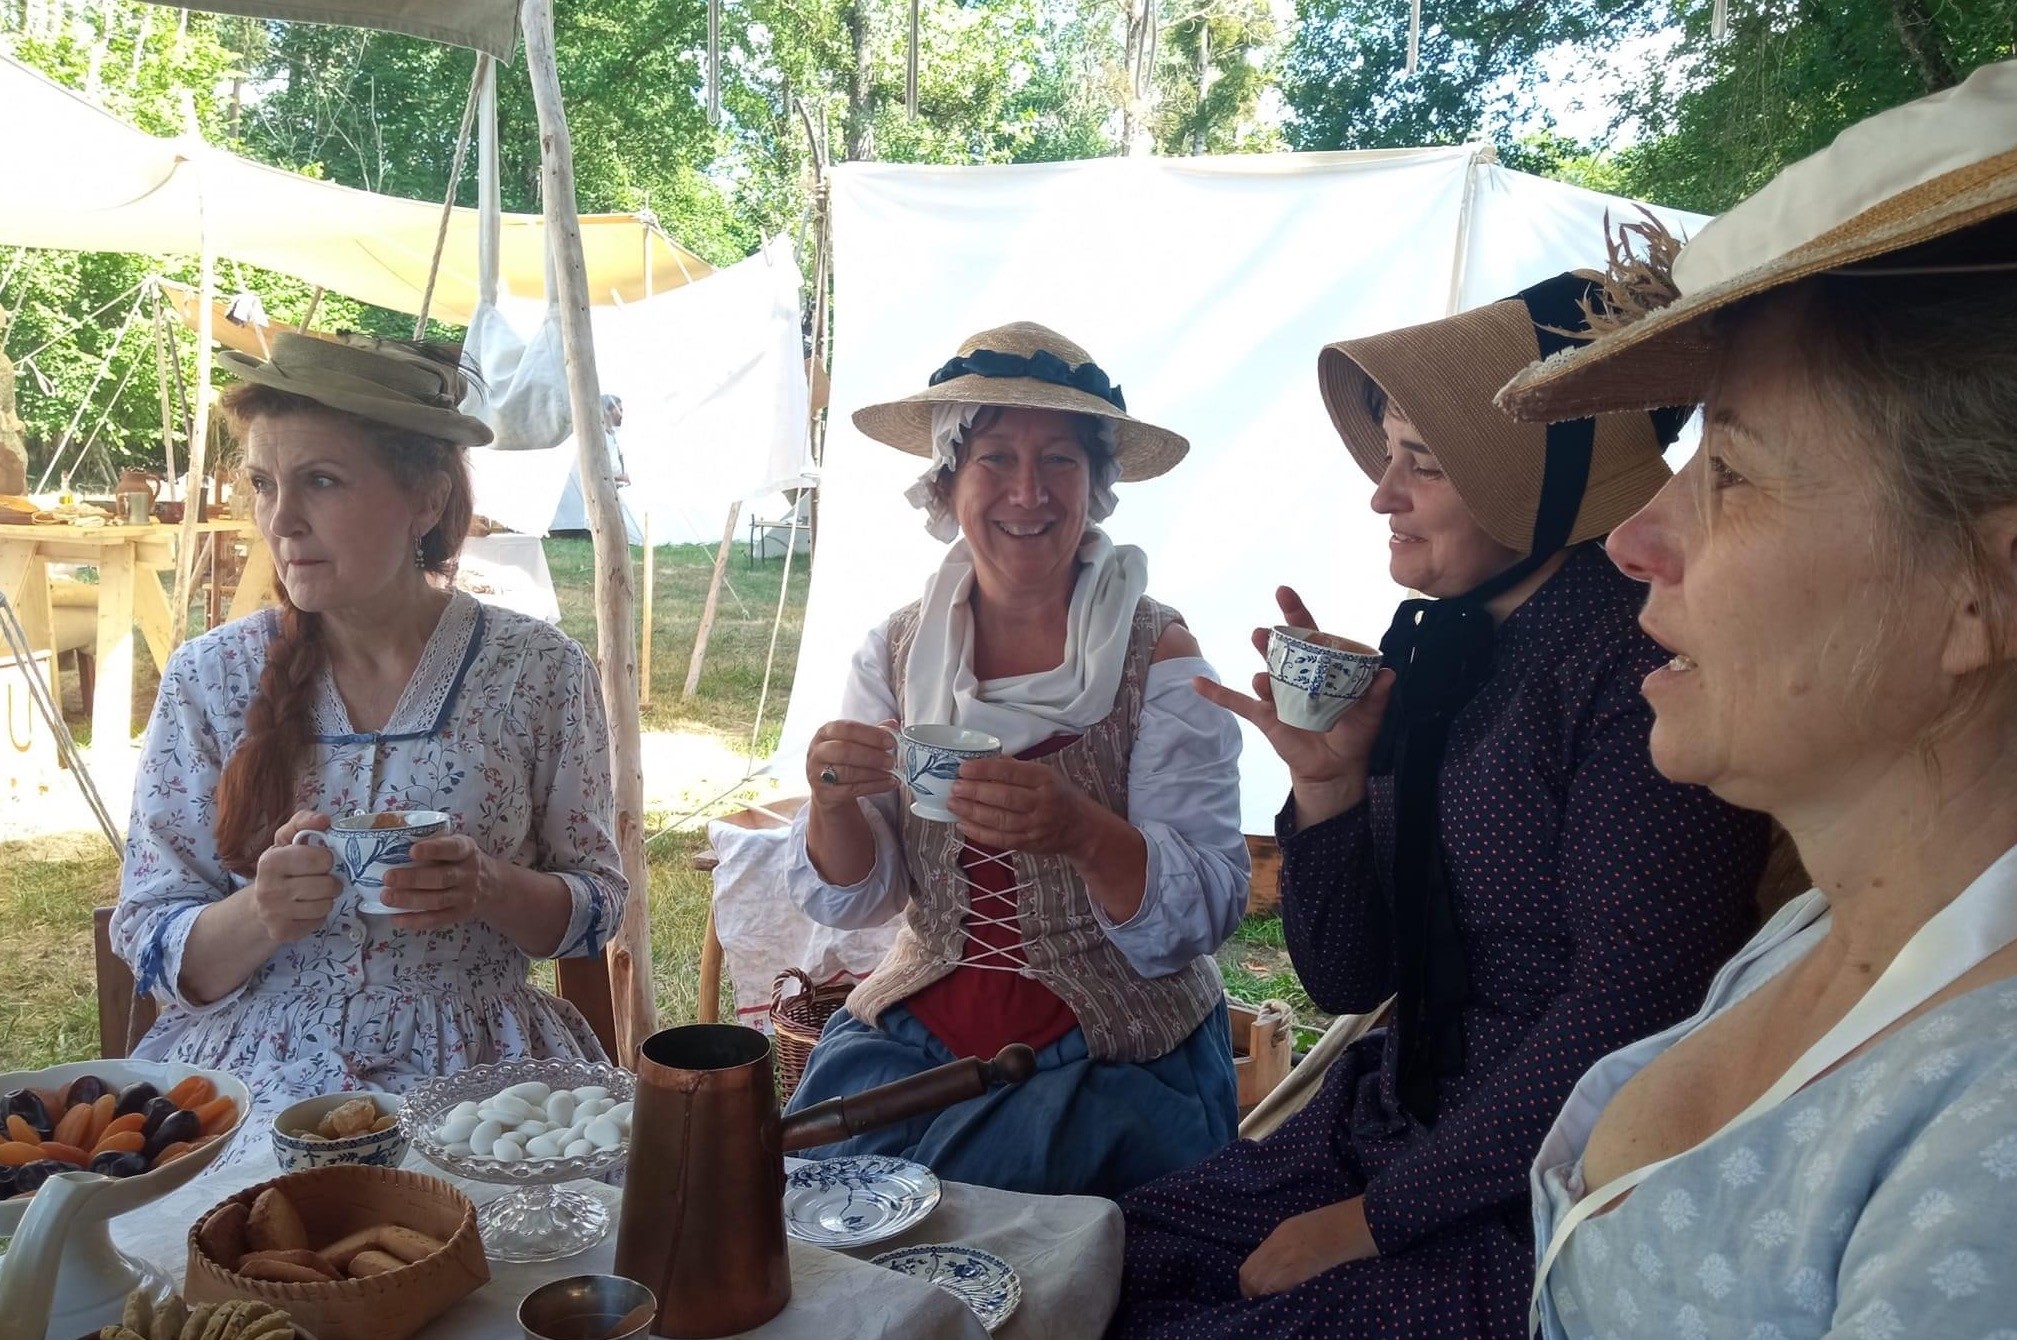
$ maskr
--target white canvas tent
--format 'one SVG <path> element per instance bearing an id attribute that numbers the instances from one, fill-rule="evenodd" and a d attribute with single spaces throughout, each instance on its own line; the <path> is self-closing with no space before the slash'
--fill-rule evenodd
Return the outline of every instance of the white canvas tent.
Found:
<path id="1" fill-rule="evenodd" d="M 206 239 L 213 254 L 285 273 L 374 305 L 408 313 L 419 312 L 442 215 L 441 204 L 374 194 L 258 164 L 187 137 L 164 139 L 131 126 L 32 69 L 0 55 L 0 100 L 17 132 L 0 139 L 0 242 L 21 246 L 158 255 L 196 255 Z M 712 268 L 637 215 L 588 215 L 580 220 L 592 299 L 599 305 L 634 301 L 710 274 Z M 442 321 L 467 324 L 478 302 L 477 210 L 454 210 L 429 311 Z M 507 293 L 536 297 L 546 292 L 545 224 L 541 216 L 506 214 L 500 228 L 500 283 Z"/>
<path id="2" fill-rule="evenodd" d="M 764 498 L 807 482 L 807 392 L 799 303 L 802 279 L 789 241 L 780 237 L 746 260 L 662 296 L 593 313 L 595 352 L 604 389 L 624 401 L 624 421 L 617 434 L 631 485 L 621 492 L 631 540 L 638 543 L 648 514 L 654 543 L 717 543 L 729 505 Z M 548 450 L 479 450 L 471 454 L 478 511 L 514 529 L 534 533 L 585 528 L 572 440 Z M 506 307 L 525 355 L 514 364 L 514 393 L 532 401 L 543 396 L 527 383 L 547 381 L 551 395 L 564 395 L 558 364 L 531 366 L 554 346 L 526 334 L 542 315 L 538 306 Z M 487 376 L 488 347 L 472 340 L 472 353 Z"/>
<path id="3" fill-rule="evenodd" d="M 821 530 L 796 678 L 778 761 L 793 769 L 817 726 L 834 715 L 849 660 L 869 628 L 918 594 L 943 552 L 901 496 L 922 462 L 861 436 L 847 417 L 856 407 L 915 391 L 969 333 L 1018 318 L 1044 322 L 1080 341 L 1124 388 L 1130 412 L 1188 435 L 1192 454 L 1168 476 L 1121 487 L 1110 534 L 1149 553 L 1152 594 L 1181 610 L 1223 678 L 1244 685 L 1258 665 L 1248 631 L 1277 620 L 1272 590 L 1293 583 L 1327 628 L 1377 642 L 1403 593 L 1386 577 L 1385 523 L 1367 509 L 1372 487 L 1341 446 L 1317 395 L 1317 350 L 1331 340 L 1413 324 L 1493 300 L 1561 270 L 1603 263 L 1602 217 L 1637 218 L 1634 204 L 1502 169 L 1472 148 L 1430 150 L 1184 159 L 1118 158 L 1054 165 L 966 168 L 839 164 L 831 174 L 836 311 L 846 316 L 836 348 L 821 498 Z M 1249 730 L 1242 765 L 1246 831 L 1265 834 L 1286 792 L 1286 776 L 1266 742 Z M 1678 231 L 1700 226 L 1693 216 L 1654 211 Z"/>

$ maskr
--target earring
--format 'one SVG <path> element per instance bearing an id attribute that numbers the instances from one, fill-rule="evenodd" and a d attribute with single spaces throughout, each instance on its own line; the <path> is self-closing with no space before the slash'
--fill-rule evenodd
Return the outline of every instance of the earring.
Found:
<path id="1" fill-rule="evenodd" d="M 414 566 L 418 569 L 424 571 L 427 566 L 425 552 L 424 537 L 417 537 L 414 542 Z"/>

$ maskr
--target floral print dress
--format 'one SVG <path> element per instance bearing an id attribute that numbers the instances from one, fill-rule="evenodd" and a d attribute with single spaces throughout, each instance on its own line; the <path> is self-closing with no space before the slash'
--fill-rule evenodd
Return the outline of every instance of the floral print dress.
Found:
<path id="1" fill-rule="evenodd" d="M 227 1070 L 249 1085 L 256 1105 L 244 1132 L 301 1098 L 353 1088 L 402 1091 L 424 1078 L 510 1057 L 602 1057 L 593 1033 L 573 1007 L 529 985 L 527 954 L 480 919 L 434 932 L 403 932 L 398 917 L 361 913 L 357 891 L 346 886 L 320 930 L 279 950 L 238 989 L 202 1005 L 185 997 L 180 986 L 182 955 L 198 912 L 249 882 L 224 870 L 214 838 L 214 796 L 222 768 L 241 741 L 277 618 L 265 611 L 188 642 L 170 660 L 148 731 L 135 796 L 112 946 L 163 1010 L 133 1054 Z M 582 648 L 550 625 L 455 593 L 383 731 L 355 732 L 331 675 L 325 670 L 309 730 L 314 743 L 292 807 L 338 816 L 369 810 L 442 810 L 491 857 L 559 875 L 573 892 L 573 912 L 555 957 L 597 954 L 621 921 L 627 890 L 613 836 L 614 805 L 604 715 L 595 673 Z"/>

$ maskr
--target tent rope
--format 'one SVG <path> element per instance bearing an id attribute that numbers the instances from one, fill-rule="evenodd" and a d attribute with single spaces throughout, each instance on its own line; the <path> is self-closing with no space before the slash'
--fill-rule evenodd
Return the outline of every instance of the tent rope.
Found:
<path id="1" fill-rule="evenodd" d="M 31 700 L 49 728 L 57 744 L 59 756 L 74 778 L 94 818 L 115 853 L 123 855 L 123 838 L 95 785 L 88 767 L 42 674 L 38 671 L 32 644 L 15 608 L 4 591 L 0 591 L 0 634 L 8 654 L 27 679 Z"/>
<path id="2" fill-rule="evenodd" d="M 61 460 L 96 392 L 106 375 L 139 311 L 147 289 L 152 283 L 151 277 L 140 285 L 134 301 L 85 392 L 80 398 L 71 422 L 57 441 L 57 445 L 36 486 L 36 492 L 43 492 Z M 77 463 L 82 461 L 81 449 L 76 462 L 61 477 L 66 484 Z"/>
<path id="3" fill-rule="evenodd" d="M 133 297 L 154 282 L 150 275 L 131 288 L 123 291 L 92 312 L 66 326 L 43 343 L 15 360 L 18 365 L 22 365 L 66 339 L 76 331 L 127 299 Z"/>
<path id="4" fill-rule="evenodd" d="M 412 337 L 416 341 L 423 338 L 444 251 L 446 239 L 470 141 L 482 83 L 485 62 L 491 57 L 478 53 L 460 125 L 428 275 Z"/>

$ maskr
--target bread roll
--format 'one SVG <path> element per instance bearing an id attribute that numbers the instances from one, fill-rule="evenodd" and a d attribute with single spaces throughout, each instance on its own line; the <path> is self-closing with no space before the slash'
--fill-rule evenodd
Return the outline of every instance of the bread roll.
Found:
<path id="1" fill-rule="evenodd" d="M 304 1224 L 292 1203 L 276 1188 L 269 1187 L 258 1196 L 252 1206 L 245 1227 L 246 1243 L 254 1251 L 289 1250 L 306 1249 L 310 1246 Z"/>

